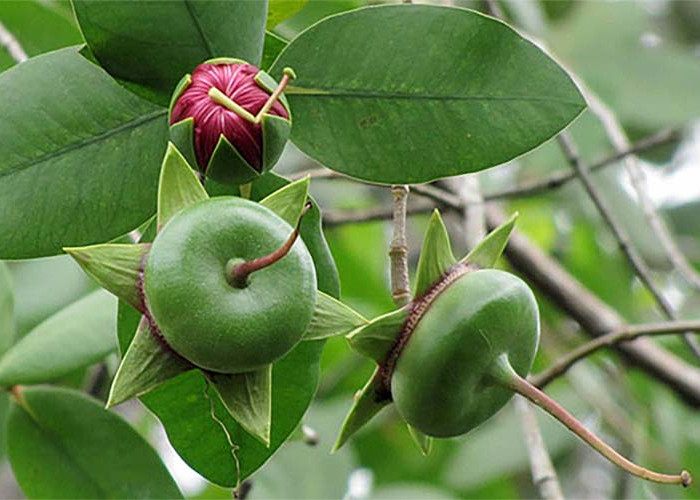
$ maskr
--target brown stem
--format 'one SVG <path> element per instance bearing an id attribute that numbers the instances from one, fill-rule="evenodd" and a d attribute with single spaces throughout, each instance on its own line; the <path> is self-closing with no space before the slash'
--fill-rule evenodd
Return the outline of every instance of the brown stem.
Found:
<path id="1" fill-rule="evenodd" d="M 521 395 L 550 414 L 595 450 L 614 464 L 631 474 L 643 479 L 664 484 L 680 484 L 687 488 L 691 483 L 692 479 L 689 473 L 684 470 L 678 475 L 668 475 L 655 472 L 635 464 L 624 457 L 581 424 L 578 420 L 552 399 L 543 392 L 518 375 L 511 366 L 506 355 L 502 355 L 496 362 L 492 374 L 499 384 Z"/>
<path id="2" fill-rule="evenodd" d="M 296 225 L 296 226 L 287 240 L 280 248 L 265 256 L 248 261 L 240 262 L 232 266 L 230 273 L 230 283 L 237 287 L 242 288 L 247 287 L 247 281 L 250 274 L 267 267 L 275 263 L 285 257 L 292 248 L 298 237 L 301 223 L 304 216 L 311 207 L 311 202 L 306 202 Z"/>

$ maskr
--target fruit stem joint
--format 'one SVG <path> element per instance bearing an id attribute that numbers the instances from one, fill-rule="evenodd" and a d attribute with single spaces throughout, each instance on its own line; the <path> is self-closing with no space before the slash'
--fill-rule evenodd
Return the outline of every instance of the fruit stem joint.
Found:
<path id="1" fill-rule="evenodd" d="M 245 288 L 248 284 L 248 278 L 252 273 L 267 267 L 277 262 L 287 255 L 297 240 L 303 218 L 311 207 L 311 203 L 307 201 L 304 206 L 296 225 L 286 242 L 279 248 L 273 252 L 265 256 L 248 261 L 236 258 L 229 260 L 226 266 L 226 274 L 228 282 L 233 286 L 237 288 Z"/>

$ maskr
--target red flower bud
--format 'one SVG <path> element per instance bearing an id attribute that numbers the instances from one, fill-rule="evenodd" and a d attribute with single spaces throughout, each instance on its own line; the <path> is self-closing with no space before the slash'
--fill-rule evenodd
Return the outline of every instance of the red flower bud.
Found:
<path id="1" fill-rule="evenodd" d="M 189 118 L 194 118 L 193 138 L 196 161 L 204 173 L 222 134 L 236 149 L 249 165 L 259 172 L 263 170 L 262 153 L 263 149 L 262 126 L 258 115 L 271 97 L 270 93 L 258 84 L 256 77 L 260 70 L 254 66 L 243 62 L 221 63 L 214 62 L 199 64 L 191 76 L 191 82 L 179 96 L 172 109 L 170 120 L 171 125 Z M 275 98 L 270 108 L 263 113 L 289 119 L 289 113 L 283 104 Z"/>

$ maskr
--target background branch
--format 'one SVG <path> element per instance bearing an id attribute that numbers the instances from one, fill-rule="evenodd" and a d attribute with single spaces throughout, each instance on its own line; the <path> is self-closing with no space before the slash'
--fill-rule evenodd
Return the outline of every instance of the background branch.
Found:
<path id="1" fill-rule="evenodd" d="M 635 273 L 652 295 L 654 299 L 666 317 L 675 320 L 679 318 L 672 305 L 664 296 L 653 280 L 650 270 L 644 261 L 631 244 L 627 234 L 614 218 L 611 211 L 596 189 L 587 166 L 583 162 L 572 140 L 567 132 L 563 132 L 556 138 L 567 160 L 578 176 L 591 199 L 611 231 L 623 253 L 633 268 Z M 686 343 L 697 358 L 700 359 L 700 345 L 692 335 L 685 333 L 683 337 Z"/>
<path id="2" fill-rule="evenodd" d="M 28 59 L 28 57 L 21 45 L 11 32 L 0 22 L 0 45 L 10 56 L 16 63 L 22 63 Z"/>

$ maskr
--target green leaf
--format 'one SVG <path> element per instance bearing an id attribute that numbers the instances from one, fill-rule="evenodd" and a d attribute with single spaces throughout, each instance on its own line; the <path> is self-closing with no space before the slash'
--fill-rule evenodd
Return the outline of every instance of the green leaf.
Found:
<path id="1" fill-rule="evenodd" d="M 230 415 L 247 431 L 254 437 L 260 440 L 266 447 L 270 446 L 272 399 L 272 372 L 273 366 L 269 365 L 257 371 L 231 375 L 227 374 L 211 373 L 206 374 Z"/>
<path id="2" fill-rule="evenodd" d="M 39 1 L 26 0 L 24 1 L 6 1 L 0 2 L 0 17 L 5 28 L 14 35 L 21 46 L 30 57 L 71 45 L 82 43 L 82 38 L 79 30 L 71 15 L 69 5 L 66 11 L 54 3 Z M 16 64 L 5 50 L 0 50 L 0 72 Z"/>
<path id="3" fill-rule="evenodd" d="M 564 70 L 539 49 L 504 23 L 466 9 L 419 5 L 391 5 L 360 9 L 327 18 L 302 33 L 288 45 L 271 68 L 271 75 L 279 76 L 285 66 L 293 67 L 298 76 L 286 91 L 295 118 L 291 139 L 302 151 L 330 168 L 357 178 L 384 183 L 421 183 L 443 177 L 477 171 L 503 163 L 536 147 L 560 131 L 584 109 L 585 104 L 576 87 Z"/>
<path id="4" fill-rule="evenodd" d="M 293 16 L 305 6 L 308 0 L 269 0 L 266 29 L 270 30 L 285 20 Z"/>
<path id="5" fill-rule="evenodd" d="M 138 285 L 143 260 L 151 245 L 143 242 L 142 244 L 102 244 L 83 247 L 64 248 L 65 252 L 72 256 L 85 272 L 101 286 L 121 299 L 127 302 L 137 310 L 143 310 L 143 305 L 139 294 Z"/>
<path id="6" fill-rule="evenodd" d="M 292 226 L 296 225 L 307 200 L 310 181 L 310 176 L 291 183 L 277 190 L 260 201 L 260 204 L 270 209 Z"/>
<path id="7" fill-rule="evenodd" d="M 107 403 L 108 408 L 121 403 L 135 397 L 140 396 L 157 387 L 173 377 L 190 370 L 194 367 L 167 347 L 164 342 L 158 340 L 150 328 L 147 319 L 142 316 L 133 339 L 117 370 L 110 391 Z"/>
<path id="8" fill-rule="evenodd" d="M 424 456 L 428 456 L 432 450 L 433 438 L 426 435 L 414 427 L 407 423 L 407 428 L 412 439 L 418 447 Z"/>
<path id="9" fill-rule="evenodd" d="M 0 231 L 3 241 L 0 257 L 8 259 L 31 258 L 61 253 L 62 247 L 84 245 L 111 240 L 133 229 L 154 213 L 158 169 L 167 138 L 166 109 L 155 106 L 123 90 L 102 70 L 82 57 L 74 47 L 39 56 L 0 74 L 0 95 L 16 97 L 0 101 L 0 214 Z"/>
<path id="10" fill-rule="evenodd" d="M 87 0 L 73 0 L 75 13 L 86 41 L 100 64 L 116 78 L 125 82 L 129 88 L 166 106 L 170 95 L 180 78 L 206 60 L 222 56 L 243 59 L 257 66 L 261 60 L 267 5 L 267 1 L 234 1 L 202 2 L 187 0 L 160 2 L 135 2 L 122 0 L 105 2 L 95 2 Z"/>
<path id="11" fill-rule="evenodd" d="M 55 314 L 37 326 L 11 348 L 0 360 L 0 385 L 33 384 L 48 382 L 64 376 L 77 369 L 95 363 L 116 349 L 115 324 L 116 301 L 113 296 L 102 290 L 97 290 Z"/>
<path id="12" fill-rule="evenodd" d="M 460 261 L 464 263 L 474 264 L 482 268 L 490 268 L 494 267 L 505 248 L 518 216 L 516 211 L 510 218 L 510 219 L 492 231 L 470 251 L 468 255 Z"/>
<path id="13" fill-rule="evenodd" d="M 337 451 L 346 443 L 349 438 L 368 422 L 383 408 L 388 405 L 391 401 L 390 397 L 383 397 L 384 390 L 379 372 L 379 368 L 377 368 L 370 379 L 360 392 L 355 395 L 354 401 L 350 411 L 343 422 L 340 433 L 332 450 Z"/>
<path id="14" fill-rule="evenodd" d="M 373 359 L 379 363 L 383 362 L 392 347 L 395 343 L 399 332 L 408 315 L 408 309 L 404 307 L 378 317 L 370 321 L 365 325 L 353 331 L 347 338 L 350 345 L 354 350 Z"/>
<path id="15" fill-rule="evenodd" d="M 172 143 L 168 143 L 167 149 L 161 169 L 158 191 L 158 227 L 162 227 L 175 214 L 191 204 L 208 199 L 209 197 L 196 174 L 183 156 Z"/>
<path id="16" fill-rule="evenodd" d="M 281 37 L 269 31 L 265 33 L 262 61 L 260 67 L 261 69 L 265 70 L 270 67 L 279 54 L 287 44 L 287 41 Z"/>
<path id="17" fill-rule="evenodd" d="M 165 427 L 170 442 L 178 453 L 190 466 L 209 480 L 219 485 L 231 487 L 236 485 L 236 464 L 226 437 L 218 423 L 212 420 L 210 404 L 214 405 L 216 415 L 225 425 L 237 450 L 236 455 L 240 465 L 241 479 L 246 478 L 264 464 L 287 439 L 296 428 L 311 402 L 315 393 L 319 378 L 319 367 L 324 341 L 301 342 L 289 355 L 274 364 L 272 376 L 272 419 L 269 448 L 243 428 L 229 413 L 218 398 L 211 398 L 213 403 L 209 401 L 206 391 L 207 383 L 201 371 L 193 370 L 172 379 L 141 397 L 141 401 L 158 417 Z M 119 326 L 120 337 L 127 339 L 132 334 L 138 321 L 138 313 L 129 307 L 121 305 Z"/>
<path id="18" fill-rule="evenodd" d="M 0 359 L 13 343 L 15 335 L 14 302 L 14 295 L 12 283 L 12 277 L 5 263 L 0 262 Z"/>
<path id="19" fill-rule="evenodd" d="M 304 340 L 313 340 L 322 339 L 338 335 L 344 335 L 368 323 L 368 321 L 353 309 L 334 298 L 320 291 L 317 294 L 317 300 L 313 316 L 311 322 L 304 335 Z"/>
<path id="20" fill-rule="evenodd" d="M 95 401 L 80 393 L 70 390 L 47 387 L 23 389 L 20 404 L 13 403 L 8 422 L 8 453 L 15 476 L 24 494 L 30 498 L 182 498 L 181 494 L 155 450 L 122 418 L 105 410 Z"/>
<path id="21" fill-rule="evenodd" d="M 436 282 L 457 262 L 453 254 L 448 233 L 443 221 L 437 208 L 431 217 L 428 228 L 425 235 L 418 265 L 416 283 L 415 297 L 421 296 Z"/>

